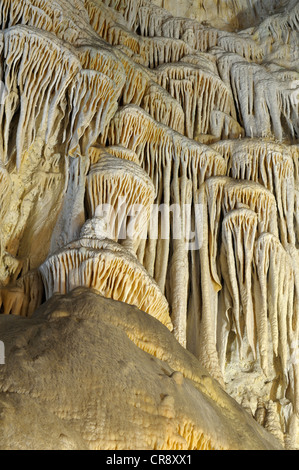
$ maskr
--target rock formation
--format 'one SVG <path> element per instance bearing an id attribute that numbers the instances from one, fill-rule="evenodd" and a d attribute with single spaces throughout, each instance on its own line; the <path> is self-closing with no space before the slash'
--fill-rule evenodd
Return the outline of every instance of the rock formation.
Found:
<path id="1" fill-rule="evenodd" d="M 233 449 L 280 450 L 279 443 L 240 406 L 222 390 L 218 383 L 211 378 L 192 354 L 182 348 L 169 331 L 156 319 L 134 307 L 102 297 L 94 290 L 78 287 L 67 296 L 55 295 L 34 314 L 30 319 L 5 315 L 1 322 L 2 338 L 7 345 L 5 366 L 1 368 L 0 384 L 1 436 L 1 448 L 10 449 L 113 449 L 117 450 L 138 449 L 177 449 Z"/>
<path id="2" fill-rule="evenodd" d="M 0 6 L 0 339 L 5 345 L 5 364 L 0 364 L 0 448 L 175 449 L 299 449 L 299 395 L 299 54 L 299 6 L 297 0 L 228 0 L 121 0 L 2 0 Z M 31 439 L 22 438 L 30 428 Z M 19 409 L 23 420 L 15 419 Z M 107 399 L 116 390 L 115 400 Z"/>

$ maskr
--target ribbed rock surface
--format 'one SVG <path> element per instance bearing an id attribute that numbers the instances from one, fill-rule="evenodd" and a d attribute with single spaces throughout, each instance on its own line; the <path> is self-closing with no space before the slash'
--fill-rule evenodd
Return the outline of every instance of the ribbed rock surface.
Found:
<path id="1" fill-rule="evenodd" d="M 279 450 L 281 445 L 272 437 L 212 380 L 194 357 L 178 344 L 169 331 L 158 321 L 136 308 L 101 297 L 95 291 L 79 288 L 67 296 L 55 296 L 43 306 L 29 319 L 0 316 L 0 333 L 8 347 L 6 365 L 0 369 L 0 449 L 116 449 L 161 449 L 238 449 Z"/>

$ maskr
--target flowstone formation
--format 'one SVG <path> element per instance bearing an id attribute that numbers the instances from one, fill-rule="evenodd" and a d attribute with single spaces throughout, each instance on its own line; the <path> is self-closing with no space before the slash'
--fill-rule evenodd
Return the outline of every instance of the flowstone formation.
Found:
<path id="1" fill-rule="evenodd" d="M 172 449 L 299 449 L 299 333 L 299 3 L 294 0 L 229 1 L 201 0 L 178 2 L 171 0 L 1 0 L 0 9 L 0 340 L 5 350 L 5 361 L 0 361 L 0 448 Z"/>

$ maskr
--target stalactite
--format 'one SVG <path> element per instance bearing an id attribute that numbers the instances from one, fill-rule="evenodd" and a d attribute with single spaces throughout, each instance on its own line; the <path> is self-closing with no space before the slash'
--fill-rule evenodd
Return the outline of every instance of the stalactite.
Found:
<path id="1" fill-rule="evenodd" d="M 201 184 L 209 177 L 218 174 L 224 175 L 226 171 L 225 161 L 216 153 L 211 153 L 208 147 L 198 144 L 174 132 L 155 121 L 143 111 L 135 107 L 130 106 L 125 108 L 115 115 L 109 134 L 109 141 L 111 145 L 119 144 L 129 148 L 138 154 L 141 165 L 153 181 L 155 188 L 155 203 L 158 207 L 171 208 L 177 204 L 182 217 L 183 202 L 179 196 L 174 197 L 171 195 L 180 194 L 180 186 L 179 182 L 184 180 L 192 182 L 192 190 L 188 200 L 190 207 L 191 226 L 196 227 L 195 214 L 195 196 Z M 149 231 L 149 238 L 147 243 L 139 248 L 138 256 L 148 272 L 155 278 L 163 293 L 166 287 L 166 280 L 169 258 L 171 226 L 170 211 L 165 215 L 163 220 L 159 221 L 157 210 L 151 219 L 153 225 L 156 229 L 157 235 L 163 229 L 163 235 L 157 236 Z M 177 319 L 178 324 L 184 321 L 186 305 L 186 297 L 185 300 L 171 305 L 173 317 Z M 177 285 L 184 284 L 187 278 L 185 269 L 178 270 L 171 268 L 176 271 Z M 182 256 L 183 264 L 186 265 L 186 255 L 183 248 L 179 248 L 174 255 L 174 259 L 178 256 Z M 185 240 L 181 240 L 176 243 L 181 246 L 185 245 Z M 195 238 L 199 236 L 197 231 L 202 229 L 198 226 L 195 231 Z M 177 174 L 186 175 L 181 181 Z M 172 184 L 172 194 L 168 191 Z M 185 344 L 185 340 L 181 341 Z"/>
<path id="2" fill-rule="evenodd" d="M 60 129 L 64 137 L 63 141 L 66 147 L 66 152 L 74 152 L 79 146 L 82 155 L 88 150 L 88 146 L 94 142 L 110 120 L 116 109 L 117 100 L 121 90 L 122 82 L 117 84 L 106 75 L 95 70 L 82 70 L 76 50 L 71 51 L 60 42 L 45 34 L 24 26 L 17 26 L 3 32 L 1 38 L 3 43 L 2 50 L 7 69 L 2 71 L 8 96 L 0 108 L 1 115 L 7 118 L 2 120 L 1 147 L 2 161 L 7 162 L 10 158 L 9 152 L 10 144 L 10 128 L 13 118 L 19 117 L 16 138 L 16 157 L 17 167 L 21 166 L 23 153 L 28 150 L 38 134 L 44 135 L 45 142 L 50 142 Z M 34 62 L 35 57 L 42 54 L 42 61 Z M 18 74 L 14 75 L 15 68 L 19 68 Z M 68 98 L 69 108 L 65 105 Z M 28 64 L 33 64 L 29 69 Z"/>
<path id="3" fill-rule="evenodd" d="M 22 153 L 29 148 L 36 132 L 34 128 L 37 116 L 32 113 L 38 113 L 41 107 L 42 100 L 55 86 L 56 90 L 56 101 L 58 107 L 59 103 L 57 99 L 65 92 L 66 88 L 79 69 L 78 60 L 70 55 L 62 45 L 53 43 L 37 31 L 33 31 L 28 28 L 19 26 L 10 29 L 2 34 L 3 47 L 2 52 L 7 64 L 13 64 L 6 70 L 5 83 L 9 97 L 1 107 L 1 114 L 5 113 L 6 119 L 2 121 L 5 126 L 2 130 L 1 149 L 2 159 L 5 163 L 9 157 L 7 153 L 10 123 L 20 105 L 20 115 L 16 140 L 17 158 L 17 165 L 20 166 Z M 43 112 L 44 120 L 48 119 L 48 135 L 51 130 L 50 124 L 54 117 L 50 112 L 49 105 L 46 100 Z M 44 58 L 41 62 L 33 63 L 33 57 L 42 53 Z M 54 81 L 50 72 L 54 62 L 57 68 Z M 14 75 L 14 69 L 18 64 L 20 68 L 18 75 Z M 32 68 L 25 67 L 25 63 L 32 63 Z M 27 149 L 22 147 L 27 140 Z M 20 96 L 15 92 L 20 88 Z M 38 88 L 40 93 L 35 93 Z M 25 130 L 27 138 L 24 138 Z"/>
<path id="4" fill-rule="evenodd" d="M 0 215 L 1 219 L 3 219 L 9 207 L 9 201 L 11 190 L 11 179 L 9 174 L 4 165 L 0 162 Z"/>
<path id="5" fill-rule="evenodd" d="M 265 374 L 269 372 L 268 343 L 270 340 L 272 344 L 273 355 L 279 358 L 281 370 L 283 375 L 284 393 L 287 388 L 291 389 L 294 396 L 298 394 L 297 376 L 298 372 L 293 376 L 292 369 L 294 365 L 291 356 L 291 349 L 298 336 L 298 294 L 295 290 L 294 276 L 299 274 L 294 272 L 290 255 L 285 251 L 277 238 L 269 234 L 262 234 L 256 243 L 254 259 L 255 269 L 255 299 L 256 305 L 255 309 L 257 317 L 257 332 L 259 340 L 262 365 Z"/>
<path id="6" fill-rule="evenodd" d="M 181 40 L 175 40 L 167 38 L 160 37 L 156 37 L 145 40 L 145 44 L 147 44 L 149 50 L 148 63 L 149 68 L 156 68 L 164 64 L 177 62 L 182 59 L 185 55 L 191 54 L 193 52 L 193 48 L 188 45 L 185 41 Z"/>
<path id="7" fill-rule="evenodd" d="M 114 82 L 102 73 L 88 70 L 90 71 L 82 71 L 73 82 L 69 95 L 70 103 L 73 110 L 70 122 L 70 134 L 72 137 L 67 143 L 67 149 L 71 155 L 79 146 L 83 155 L 87 153 L 90 145 L 95 142 L 99 134 L 103 133 L 107 123 L 109 122 L 117 109 L 117 105 L 116 101 L 117 95 Z"/>
<path id="8" fill-rule="evenodd" d="M 183 38 L 188 41 L 188 32 L 189 34 L 189 41 L 191 40 L 190 33 L 192 33 L 192 44 L 195 50 L 204 52 L 211 48 L 217 44 L 218 35 L 218 31 L 213 28 L 204 27 L 198 22 L 194 20 L 183 18 L 170 17 L 163 22 L 162 31 L 163 36 L 173 38 Z"/>
<path id="9" fill-rule="evenodd" d="M 196 336 L 191 347 L 192 352 L 194 352 L 204 366 L 219 382 L 223 384 L 223 376 L 221 371 L 216 342 L 217 328 L 216 318 L 217 304 L 217 293 L 221 288 L 220 279 L 218 278 L 216 265 L 216 253 L 217 237 L 216 237 L 219 213 L 221 209 L 220 205 L 218 201 L 221 201 L 221 194 L 226 181 L 226 177 L 219 178 L 211 178 L 202 185 L 198 193 L 198 203 L 202 205 L 203 209 L 202 225 L 203 237 L 203 241 L 200 252 L 200 274 L 197 282 L 201 284 L 196 286 L 199 292 L 198 296 L 200 304 L 200 316 L 199 320 L 194 319 L 193 323 L 198 324 L 198 329 L 195 333 Z M 218 195 L 212 202 L 206 191 L 208 184 L 211 189 L 211 182 L 215 184 Z M 193 316 L 197 316 L 199 311 L 192 311 Z M 210 210 L 206 208 L 211 205 Z M 216 195 L 216 191 L 212 192 Z"/>
<path id="10" fill-rule="evenodd" d="M 76 49 L 82 68 L 99 72 L 110 78 L 114 83 L 116 87 L 115 91 L 123 88 L 125 84 L 124 69 L 124 65 L 118 58 L 111 49 L 109 49 L 108 45 L 100 42 L 96 48 L 93 42 L 89 44 L 88 41 L 84 41 L 84 44 L 77 47 Z"/>
<path id="11" fill-rule="evenodd" d="M 298 125 L 294 117 L 298 111 L 298 104 L 294 103 L 292 99 L 292 80 L 289 80 L 289 86 L 284 82 L 270 73 L 265 66 L 252 62 L 250 63 L 243 59 L 237 54 L 222 52 L 218 50 L 216 51 L 218 67 L 221 78 L 226 84 L 230 83 L 240 118 L 240 123 L 244 127 L 247 137 L 273 137 L 280 141 L 284 139 L 291 141 L 296 139 L 298 135 Z"/>
<path id="12" fill-rule="evenodd" d="M 290 146 L 290 150 L 293 161 L 294 167 L 294 174 L 295 182 L 298 183 L 299 181 L 299 144 L 295 145 Z"/>
<path id="13" fill-rule="evenodd" d="M 136 243 L 146 228 L 150 216 L 151 206 L 154 201 L 154 189 L 152 181 L 140 166 L 133 162 L 115 157 L 106 155 L 101 157 L 98 163 L 92 165 L 87 178 L 87 199 L 90 216 L 98 215 L 98 210 L 102 210 L 106 207 L 110 211 L 105 216 L 110 227 L 111 238 L 116 240 L 130 238 Z M 129 219 L 133 216 L 133 220 Z"/>
<path id="14" fill-rule="evenodd" d="M 217 76 L 218 74 L 219 76 L 218 71 L 216 63 L 216 58 L 214 54 L 210 52 L 202 52 L 196 51 L 192 54 L 186 55 L 182 58 L 180 62 L 182 62 L 186 64 L 192 64 L 192 65 L 197 67 L 202 70 L 205 71 L 209 72 Z"/>
<path id="15" fill-rule="evenodd" d="M 295 194 L 294 169 L 292 157 L 290 150 L 287 146 L 267 141 L 259 140 L 245 139 L 241 142 L 237 141 L 218 142 L 213 147 L 227 159 L 229 171 L 232 177 L 239 180 L 250 180 L 261 184 L 272 193 L 275 197 L 277 205 L 277 213 L 280 240 L 285 248 L 289 244 L 295 245 L 295 239 L 294 220 Z"/>
<path id="16" fill-rule="evenodd" d="M 249 36 L 251 35 L 245 35 L 230 33 L 222 32 L 217 42 L 217 46 L 221 47 L 226 51 L 240 55 L 242 57 L 248 61 L 253 61 L 256 63 L 260 63 L 264 59 L 265 53 L 262 46 L 260 45 Z"/>
<path id="17" fill-rule="evenodd" d="M 174 163 L 173 178 L 171 189 L 173 193 L 171 199 L 174 204 L 181 208 L 180 219 L 180 224 L 174 226 L 172 236 L 173 240 L 172 247 L 173 252 L 170 263 L 170 275 L 172 280 L 170 288 L 171 292 L 170 296 L 172 309 L 172 320 L 174 327 L 174 334 L 178 341 L 185 347 L 187 339 L 186 335 L 187 315 L 189 280 L 189 274 L 188 245 L 190 228 L 188 226 L 191 213 L 188 214 L 188 208 L 191 209 L 192 193 L 192 181 L 187 178 L 187 166 L 185 161 L 182 165 L 182 175 L 179 177 L 178 170 L 180 165 L 177 158 Z M 174 218 L 177 216 L 174 214 Z"/>
<path id="18" fill-rule="evenodd" d="M 138 15 L 139 8 L 143 6 L 145 0 L 127 0 L 123 1 L 119 0 L 103 0 L 103 3 L 107 6 L 120 13 L 125 20 L 129 29 L 135 29 L 135 26 Z"/>
<path id="19" fill-rule="evenodd" d="M 251 0 L 200 0 L 197 19 L 177 17 L 149 0 L 3 0 L 0 5 L 0 219 L 0 313 L 30 317 L 42 301 L 57 293 L 68 293 L 80 285 L 96 290 L 100 295 L 133 305 L 155 317 L 172 331 L 179 343 L 191 351 L 202 364 L 257 421 L 291 448 L 297 445 L 299 397 L 298 376 L 299 292 L 299 181 L 297 73 L 298 63 L 298 1 L 263 0 L 254 6 Z M 193 424 L 183 422 L 177 429 L 179 439 L 168 437 L 167 446 L 207 449 L 213 447 L 211 436 L 195 431 Z M 167 419 L 175 417 L 172 398 L 165 396 L 157 411 Z M 156 352 L 143 336 L 140 343 L 149 354 Z M 272 7 L 274 14 L 262 21 Z M 145 209 L 132 215 L 131 210 Z M 182 385 L 180 377 L 175 384 Z"/>
<path id="20" fill-rule="evenodd" d="M 217 174 L 225 175 L 226 171 L 226 165 L 224 160 L 216 151 L 212 151 L 209 147 L 195 142 L 173 131 L 162 124 L 158 123 L 145 112 L 141 109 L 135 106 L 126 106 L 115 114 L 110 127 L 108 139 L 110 145 L 121 145 L 134 151 L 138 154 L 142 164 L 155 183 L 159 169 L 150 168 L 150 165 L 155 165 L 156 158 L 156 153 L 159 148 L 159 158 L 157 162 L 161 166 L 161 161 L 166 153 L 170 155 L 174 154 L 175 147 L 175 154 L 186 158 L 188 162 L 188 176 L 195 182 L 194 192 L 207 177 Z M 151 158 L 148 163 L 147 158 Z M 152 147 L 147 149 L 147 146 Z"/>
<path id="21" fill-rule="evenodd" d="M 233 180 L 228 181 L 224 188 L 223 208 L 224 214 L 236 208 L 237 204 L 244 204 L 254 211 L 258 214 L 258 233 L 269 232 L 278 237 L 278 229 L 276 211 L 276 202 L 274 196 L 260 184 L 247 181 L 239 181 L 231 179 Z"/>
<path id="22" fill-rule="evenodd" d="M 124 147 L 116 145 L 114 146 L 104 147 L 100 145 L 95 145 L 89 148 L 89 156 L 91 165 L 98 163 L 103 156 L 112 155 L 118 158 L 123 159 L 139 164 L 139 159 L 136 153 L 133 151 Z"/>
<path id="23" fill-rule="evenodd" d="M 282 42 L 289 41 L 292 37 L 289 32 L 293 30 L 298 30 L 299 18 L 299 7 L 296 1 L 291 8 L 280 14 L 271 16 L 265 20 L 255 29 L 254 34 L 254 39 L 258 39 L 260 42 L 270 37 L 275 40 L 282 40 Z"/>
<path id="24" fill-rule="evenodd" d="M 179 160 L 182 158 L 187 161 L 187 176 L 193 183 L 193 192 L 195 194 L 202 182 L 211 176 L 218 174 L 224 175 L 226 172 L 226 165 L 224 159 L 215 152 L 211 152 L 210 148 L 204 145 L 199 144 L 171 131 L 169 128 L 156 122 L 147 114 L 140 109 L 131 106 L 123 108 L 120 112 L 116 114 L 111 124 L 109 135 L 109 143 L 113 145 L 121 145 L 134 151 L 139 155 L 139 159 L 141 164 L 153 181 L 156 189 L 156 196 L 158 193 L 158 189 L 161 184 L 160 180 L 164 172 L 168 175 L 168 165 L 173 165 L 172 158 L 175 154 Z M 158 204 L 163 200 L 157 200 Z"/>
<path id="25" fill-rule="evenodd" d="M 224 281 L 224 287 L 225 291 L 224 295 L 225 303 L 219 307 L 225 309 L 225 313 L 231 310 L 232 314 L 232 324 L 228 325 L 226 331 L 235 330 L 241 359 L 244 353 L 243 340 L 246 338 L 253 354 L 256 358 L 256 338 L 251 276 L 252 266 L 254 251 L 254 242 L 256 237 L 258 216 L 255 212 L 245 208 L 230 211 L 224 218 L 222 225 L 222 243 L 220 257 L 221 271 Z M 220 340 L 224 345 L 221 350 L 224 358 L 220 360 L 223 366 L 225 362 L 226 345 L 228 340 L 227 334 L 225 338 Z M 222 314 L 224 318 L 226 314 Z"/>
<path id="26" fill-rule="evenodd" d="M 275 403 L 271 401 L 267 404 L 267 405 L 265 421 L 265 428 L 274 435 L 283 443 L 284 439 L 280 421 L 279 420 L 277 411 L 278 405 L 278 403 Z"/>
<path id="27" fill-rule="evenodd" d="M 151 76 L 149 72 L 144 68 L 135 63 L 133 59 L 126 54 L 120 50 L 115 51 L 115 53 L 118 58 L 121 62 L 124 68 L 125 72 L 126 79 L 122 90 L 121 99 L 123 105 L 134 104 L 139 106 L 146 92 L 146 90 L 151 80 Z"/>
<path id="28" fill-rule="evenodd" d="M 274 194 L 277 203 L 280 239 L 285 247 L 288 243 L 295 244 L 295 239 L 293 219 L 294 207 L 294 181 L 293 166 L 291 160 L 278 152 L 269 152 L 265 153 L 261 153 L 259 160 L 255 160 L 255 155 L 248 155 L 244 157 L 243 152 L 234 154 L 232 160 L 232 177 L 239 179 L 250 179 L 261 183 Z"/>
<path id="29" fill-rule="evenodd" d="M 89 34 L 93 35 L 92 29 L 89 25 L 89 20 L 87 12 L 82 6 L 80 0 L 73 6 L 65 0 L 55 1 L 50 3 L 45 0 L 25 0 L 21 2 L 14 0 L 2 0 L 0 8 L 0 21 L 1 29 L 9 28 L 18 24 L 26 25 L 53 33 L 59 38 L 70 43 L 74 43 L 86 35 L 82 32 L 89 29 Z"/>
<path id="30" fill-rule="evenodd" d="M 79 236 L 81 228 L 85 220 L 85 211 L 84 204 L 85 192 L 86 176 L 90 166 L 90 162 L 89 157 L 84 157 L 80 155 L 75 155 L 74 157 L 70 156 L 66 157 L 65 162 L 65 184 L 62 208 L 52 234 L 51 241 L 50 252 L 53 253 L 71 241 Z"/>
<path id="31" fill-rule="evenodd" d="M 250 297 L 250 281 L 248 277 L 250 261 L 246 261 L 241 249 L 242 245 L 241 238 L 246 239 L 248 244 L 246 251 L 249 260 L 252 255 L 252 245 L 255 237 L 250 238 L 250 232 L 259 236 L 265 232 L 269 232 L 276 236 L 278 232 L 276 217 L 276 204 L 274 196 L 261 185 L 247 181 L 240 182 L 231 178 L 218 176 L 210 178 L 203 184 L 198 195 L 198 202 L 203 205 L 203 245 L 200 251 L 200 278 L 198 287 L 200 291 L 201 309 L 200 329 L 198 338 L 199 356 L 206 366 L 217 378 L 221 377 L 220 364 L 224 363 L 223 356 L 227 340 L 224 333 L 220 332 L 220 339 L 222 343 L 220 359 L 218 356 L 216 344 L 217 338 L 217 314 L 219 306 L 218 292 L 222 289 L 219 244 L 218 240 L 221 239 L 221 220 L 227 221 L 228 226 L 224 225 L 223 232 L 224 242 L 222 258 L 222 264 L 226 283 L 223 304 L 220 308 L 235 308 L 235 312 L 240 315 L 242 301 L 245 311 L 246 319 L 244 323 L 248 329 L 247 333 L 251 348 L 255 352 L 255 340 L 253 336 L 253 316 Z M 227 232 L 230 220 L 238 221 L 239 214 L 244 227 L 235 233 L 233 247 L 232 238 L 228 238 Z M 240 320 L 235 318 L 237 333 L 240 340 L 244 329 L 239 326 Z M 234 252 L 238 261 L 229 261 L 229 256 L 233 256 Z M 243 214 L 257 214 L 246 219 Z M 227 267 L 227 262 L 234 270 L 239 269 L 237 273 Z M 240 281 L 236 281 L 243 272 L 243 277 Z M 246 224 L 253 224 L 250 230 Z M 243 282 L 242 290 L 238 282 Z M 220 317 L 225 318 L 224 311 Z M 245 282 L 245 270 L 247 275 Z"/>
<path id="32" fill-rule="evenodd" d="M 223 112 L 218 110 L 214 110 L 211 114 L 210 123 L 210 129 L 211 135 L 206 139 L 205 135 L 201 136 L 202 141 L 207 140 L 207 144 L 208 143 L 212 143 L 219 140 L 226 139 L 236 139 L 244 136 L 244 129 L 239 125 L 238 121 L 230 116 Z"/>
<path id="33" fill-rule="evenodd" d="M 141 102 L 141 107 L 148 113 L 158 122 L 163 124 L 184 135 L 185 114 L 180 104 L 169 94 L 165 90 L 165 89 L 154 83 L 150 83 Z"/>
<path id="34" fill-rule="evenodd" d="M 239 358 L 242 359 L 244 352 L 248 354 L 247 343 L 249 344 L 253 353 L 254 360 L 260 359 L 262 370 L 267 378 L 275 357 L 279 358 L 284 384 L 283 391 L 278 392 L 280 400 L 285 396 L 287 388 L 291 389 L 294 396 L 298 393 L 297 386 L 297 379 L 293 375 L 293 365 L 291 355 L 292 345 L 298 335 L 297 322 L 297 300 L 294 289 L 294 272 L 289 254 L 285 251 L 277 238 L 264 232 L 255 242 L 257 229 L 257 214 L 246 209 L 239 209 L 230 213 L 224 218 L 223 227 L 221 261 L 221 268 L 224 284 L 223 300 L 219 308 L 226 310 L 218 316 L 224 324 L 219 324 L 218 340 L 222 369 L 225 373 L 226 357 L 229 331 L 235 331 L 239 350 Z M 273 357 L 269 357 L 269 344 L 272 344 L 272 353 Z M 252 228 L 248 229 L 249 220 Z M 228 314 L 231 308 L 231 318 Z M 245 214 L 248 218 L 245 223 Z M 281 373 L 279 368 L 276 373 Z M 248 314 L 243 316 L 247 310 Z"/>
<path id="35" fill-rule="evenodd" d="M 138 8 L 137 17 L 136 29 L 138 28 L 141 35 L 146 37 L 163 36 L 162 32 L 162 28 L 165 22 L 172 15 L 162 8 L 160 8 L 152 3 L 153 2 L 143 1 L 143 5 Z"/>
<path id="36" fill-rule="evenodd" d="M 43 285 L 40 273 L 37 271 L 31 271 L 19 279 L 12 285 L 4 287 L 0 287 L 0 312 L 7 315 L 9 314 L 30 317 L 41 304 L 43 295 Z"/>
<path id="37" fill-rule="evenodd" d="M 102 224 L 101 219 L 93 219 L 86 222 L 81 231 L 81 238 L 71 243 L 51 256 L 41 265 L 40 270 L 45 288 L 46 298 L 50 298 L 55 292 L 63 294 L 69 292 L 77 286 L 85 286 L 94 289 L 104 296 L 136 306 L 140 309 L 152 315 L 172 330 L 172 325 L 169 315 L 169 309 L 167 301 L 154 281 L 134 256 L 118 244 L 106 238 L 102 238 Z"/>
<path id="38" fill-rule="evenodd" d="M 234 104 L 229 90 L 217 76 L 210 72 L 203 70 L 198 67 L 191 64 L 186 65 L 183 61 L 180 63 L 162 66 L 157 69 L 159 84 L 164 88 L 182 105 L 185 115 L 185 135 L 190 138 L 211 133 L 211 113 L 218 110 L 235 118 Z"/>
<path id="39" fill-rule="evenodd" d="M 129 2 L 125 5 L 124 2 L 118 4 L 117 2 L 94 0 L 95 1 L 85 0 L 85 5 L 89 14 L 91 24 L 101 37 L 105 37 L 104 33 L 113 22 L 124 24 L 128 29 L 132 29 L 139 32 L 141 35 L 146 37 L 161 36 L 162 25 L 167 18 L 172 15 L 162 8 L 160 8 L 151 2 L 145 0 Z"/>
<path id="40" fill-rule="evenodd" d="M 97 33 L 100 37 L 106 40 L 108 39 L 109 28 L 116 23 L 126 26 L 126 22 L 122 15 L 111 8 L 101 1 L 95 0 L 85 0 L 84 4 L 89 17 L 89 21 L 92 27 Z"/>
<path id="41" fill-rule="evenodd" d="M 9 208 L 11 192 L 12 188 L 10 176 L 5 167 L 0 160 L 0 219 L 3 220 Z M 0 228 L 0 256 L 2 258 L 4 249 L 2 237 L 2 228 Z"/>

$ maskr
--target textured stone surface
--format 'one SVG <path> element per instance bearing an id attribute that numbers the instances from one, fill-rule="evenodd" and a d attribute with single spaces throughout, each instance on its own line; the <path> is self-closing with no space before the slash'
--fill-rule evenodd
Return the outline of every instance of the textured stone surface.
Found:
<path id="1" fill-rule="evenodd" d="M 295 0 L 183 0 L 3 0 L 0 4 L 0 310 L 3 333 L 25 323 L 54 294 L 70 294 L 75 287 L 93 287 L 100 295 L 135 306 L 166 326 L 175 339 L 249 413 L 287 449 L 298 449 L 299 383 L 299 151 L 299 3 Z M 21 402 L 26 418 L 15 426 L 17 438 L 31 416 L 27 405 Z M 127 439 L 133 447 L 146 445 L 140 432 Z M 72 434 L 70 444 L 77 448 L 85 445 L 80 434 Z M 199 442 L 205 417 L 201 415 L 193 440 Z M 59 416 L 53 412 L 42 418 L 55 427 Z M 113 444 L 123 446 L 122 435 L 113 430 Z M 107 428 L 107 416 L 103 410 L 98 428 Z M 212 447 L 236 445 L 235 439 L 224 445 L 214 439 Z M 193 423 L 186 418 L 186 433 L 192 435 Z M 150 388 L 141 403 L 152 403 Z M 254 447 L 259 439 L 255 436 L 245 444 Z M 44 429 L 40 430 L 40 447 L 46 440 Z M 90 412 L 97 413 L 98 402 L 94 400 Z M 12 417 L 16 410 L 7 395 Z M 234 426 L 226 422 L 229 436 Z M 121 414 L 115 416 L 115 431 Z M 43 410 L 35 403 L 37 415 Z M 109 441 L 98 446 L 109 447 Z"/>
<path id="2" fill-rule="evenodd" d="M 200 365 L 194 357 L 178 344 L 166 327 L 150 316 L 134 307 L 99 296 L 95 291 L 80 288 L 65 296 L 55 296 L 43 306 L 29 319 L 12 316 L 0 316 L 0 333 L 6 345 L 7 364 L 0 369 L 0 449 L 7 449 L 184 449 L 280 449 L 279 443 L 259 425 L 232 399 L 228 396 Z"/>

